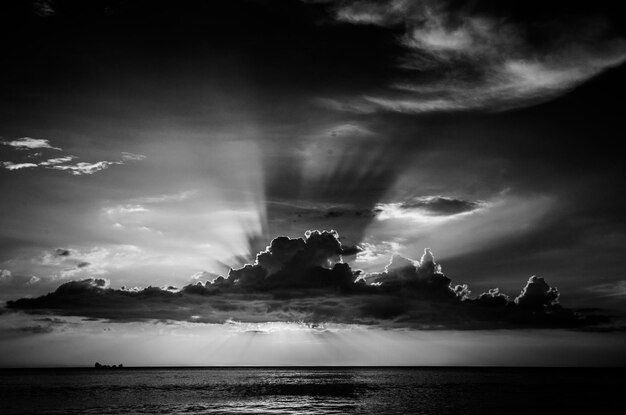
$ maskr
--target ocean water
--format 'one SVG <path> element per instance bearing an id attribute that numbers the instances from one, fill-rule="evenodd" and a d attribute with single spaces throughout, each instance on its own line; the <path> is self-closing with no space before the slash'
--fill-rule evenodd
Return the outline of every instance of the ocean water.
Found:
<path id="1" fill-rule="evenodd" d="M 126 368 L 113 370 L 79 369 L 0 369 L 0 414 L 7 414 L 220 414 L 256 413 L 277 414 L 341 414 L 348 413 L 381 414 L 403 413 L 418 414 L 553 414 L 590 413 L 597 414 L 622 413 L 626 405 L 626 371 L 622 369 L 486 368 L 148 368 Z"/>

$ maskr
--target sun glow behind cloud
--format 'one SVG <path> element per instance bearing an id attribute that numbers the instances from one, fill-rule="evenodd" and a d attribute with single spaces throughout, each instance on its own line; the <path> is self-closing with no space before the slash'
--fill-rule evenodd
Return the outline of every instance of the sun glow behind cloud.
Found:
<path id="1" fill-rule="evenodd" d="M 83 165 L 76 165 L 89 173 L 83 179 L 69 175 L 56 175 L 48 169 L 67 165 L 75 156 L 51 159 L 37 164 L 47 168 L 32 170 L 37 175 L 50 177 L 56 181 L 50 190 L 62 185 L 66 192 L 95 193 L 78 199 L 86 205 L 75 215 L 67 215 L 65 207 L 49 206 L 46 213 L 37 205 L 32 205 L 31 217 L 55 215 L 54 225 L 65 229 L 62 233 L 49 233 L 51 242 L 42 240 L 40 233 L 34 230 L 39 244 L 46 248 L 21 250 L 1 265 L 21 276 L 37 276 L 38 282 L 33 288 L 44 290 L 56 281 L 70 278 L 107 277 L 118 286 L 185 284 L 194 273 L 205 271 L 226 272 L 230 266 L 237 267 L 257 253 L 249 241 L 263 234 L 267 228 L 264 175 L 261 154 L 258 143 L 245 137 L 256 133 L 246 126 L 243 132 L 221 133 L 207 142 L 193 136 L 177 141 L 173 149 L 168 143 L 145 146 L 139 149 L 151 156 L 122 151 L 122 166 L 92 175 L 92 167 Z M 120 186 L 121 191 L 102 199 L 98 191 L 108 179 L 124 183 L 131 180 L 127 186 Z M 58 248 L 67 249 L 71 256 L 54 258 L 50 254 Z M 47 139 L 29 143 L 28 151 L 33 145 L 50 147 Z M 7 169 L 17 169 L 10 165 Z"/>
<path id="2" fill-rule="evenodd" d="M 551 211 L 556 202 L 552 197 L 543 196 L 525 197 L 513 194 L 507 191 L 477 205 L 475 209 L 448 215 L 436 215 L 419 207 L 407 207 L 401 202 L 380 204 L 377 208 L 379 212 L 375 220 L 368 225 L 366 230 L 365 251 L 356 257 L 357 265 L 368 271 L 384 264 L 389 255 L 398 252 L 406 254 L 417 251 L 423 247 L 430 247 L 448 258 L 482 249 L 533 229 L 547 213 Z"/>
<path id="3" fill-rule="evenodd" d="M 229 155 L 221 160 L 212 159 L 205 182 L 192 189 L 187 189 L 176 193 L 155 195 L 146 195 L 125 200 L 120 203 L 103 207 L 101 213 L 101 226 L 108 227 L 119 241 L 145 248 L 156 255 L 157 263 L 171 267 L 181 266 L 173 283 L 179 282 L 199 271 L 224 271 L 225 265 L 240 266 L 240 258 L 251 258 L 249 238 L 263 234 L 266 227 L 266 218 L 264 198 L 263 171 L 260 163 L 261 157 L 253 142 L 222 143 L 214 154 Z M 210 173 L 221 169 L 220 175 Z"/>
<path id="4" fill-rule="evenodd" d="M 119 291 L 141 293 L 151 285 L 171 294 L 188 284 L 211 281 L 248 262 L 276 236 L 302 236 L 307 229 L 337 229 L 350 253 L 342 258 L 355 270 L 382 272 L 393 253 L 417 259 L 425 247 L 432 248 L 455 283 L 489 284 L 497 278 L 508 286 L 498 286 L 513 298 L 529 275 L 536 272 L 569 294 L 573 285 L 596 287 L 592 294 L 622 298 L 623 286 L 615 283 L 622 236 L 606 216 L 600 189 L 617 179 L 599 172 L 600 186 L 583 185 L 597 165 L 615 165 L 595 157 L 608 147 L 602 137 L 612 126 L 606 98 L 591 94 L 597 105 L 562 116 L 550 110 L 538 121 L 524 111 L 477 117 L 473 111 L 519 109 L 560 96 L 625 61 L 624 39 L 585 30 L 599 22 L 584 17 L 579 26 L 555 27 L 549 38 L 558 41 L 537 48 L 520 31 L 536 28 L 505 14 L 474 13 L 471 7 L 455 11 L 452 2 L 392 0 L 386 1 L 314 1 L 299 9 L 325 8 L 327 23 L 335 17 L 340 24 L 300 24 L 302 16 L 277 16 L 276 26 L 257 16 L 232 37 L 232 28 L 242 24 L 239 13 L 213 15 L 229 23 L 211 39 L 188 30 L 185 18 L 171 38 L 158 18 L 156 32 L 164 36 L 161 44 L 144 35 L 116 41 L 116 30 L 88 33 L 80 46 L 56 37 L 16 43 L 6 81 L 13 98 L 7 102 L 0 174 L 11 194 L 5 201 L 0 262 L 0 301 L 44 295 L 70 280 L 97 279 Z M 327 324 L 311 326 L 289 316 L 274 322 L 275 304 L 228 298 L 223 301 L 225 325 L 202 324 L 210 319 L 181 298 L 179 312 L 188 323 L 82 321 L 74 316 L 39 321 L 35 315 L 0 335 L 16 338 L 0 346 L 0 356 L 16 356 L 16 350 L 32 350 L 21 362 L 44 362 L 49 353 L 63 358 L 73 344 L 81 365 L 104 359 L 127 364 L 403 364 L 493 363 L 498 347 L 551 364 L 532 353 L 534 342 L 543 342 L 544 333 L 528 335 L 507 332 L 489 333 L 424 333 Z M 254 322 L 240 322 L 231 307 L 249 305 Z M 506 262 L 505 271 L 483 258 L 513 241 L 495 256 Z M 599 143 L 584 149 L 576 143 L 591 130 Z M 53 57 L 61 66 L 52 73 L 35 64 Z M 266 27 L 293 34 L 293 39 L 264 36 Z M 562 345 L 576 338 L 564 334 L 555 352 L 541 355 L 560 358 Z M 151 320 L 159 307 L 136 302 Z M 617 70 L 598 77 L 599 82 L 614 82 Z M 556 236 L 541 234 L 557 219 Z M 304 306 L 327 306 L 323 300 L 314 299 Z M 120 349 L 130 350 L 129 358 L 114 355 Z M 34 52 L 31 59 L 22 60 L 23 50 Z M 574 163 L 582 178 L 570 177 Z M 592 118 L 596 108 L 608 118 Z M 348 296 L 334 305 L 341 306 L 350 301 Z M 330 97 L 323 106 L 315 98 Z M 64 62 L 76 65 L 63 71 Z"/>

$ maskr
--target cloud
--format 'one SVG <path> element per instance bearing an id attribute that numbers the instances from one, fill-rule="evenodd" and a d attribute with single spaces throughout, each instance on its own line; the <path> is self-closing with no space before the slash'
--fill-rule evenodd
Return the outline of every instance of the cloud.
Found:
<path id="1" fill-rule="evenodd" d="M 39 166 L 51 166 L 55 165 L 62 164 L 69 162 L 76 158 L 75 156 L 65 156 L 67 157 L 62 157 L 49 159 L 46 161 L 39 163 Z"/>
<path id="2" fill-rule="evenodd" d="M 479 201 L 471 201 L 441 196 L 426 196 L 424 197 L 418 197 L 402 202 L 378 203 L 374 209 L 376 216 L 379 220 L 396 219 L 410 219 L 419 222 L 436 223 L 448 221 L 458 216 L 476 212 L 490 205 L 488 203 Z"/>
<path id="3" fill-rule="evenodd" d="M 13 278 L 12 273 L 10 270 L 4 269 L 0 269 L 0 284 L 5 283 L 11 282 Z"/>
<path id="4" fill-rule="evenodd" d="M 616 282 L 610 283 L 601 284 L 590 287 L 589 290 L 593 292 L 598 294 L 603 297 L 617 297 L 626 296 L 626 280 L 621 280 Z"/>
<path id="5" fill-rule="evenodd" d="M 32 163 L 15 163 L 8 161 L 2 163 L 3 167 L 8 170 L 12 171 L 14 170 L 18 170 L 26 168 L 31 168 L 36 167 L 39 165 Z"/>
<path id="6" fill-rule="evenodd" d="M 27 137 L 23 137 L 15 140 L 9 141 L 0 141 L 0 145 L 1 144 L 13 147 L 17 149 L 23 150 L 38 149 L 46 149 L 61 150 L 61 148 L 51 146 L 48 139 L 40 139 Z"/>
<path id="7" fill-rule="evenodd" d="M 415 198 L 414 200 L 402 203 L 400 207 L 403 209 L 419 209 L 429 214 L 437 216 L 449 216 L 472 211 L 481 207 L 483 203 L 441 196 L 428 196 L 426 197 Z"/>
<path id="8" fill-rule="evenodd" d="M 122 159 L 125 160 L 140 161 L 146 159 L 146 156 L 144 155 L 126 152 L 122 152 Z"/>
<path id="9" fill-rule="evenodd" d="M 419 261 L 394 255 L 382 272 L 363 275 L 342 261 L 342 247 L 336 231 L 308 231 L 303 238 L 276 237 L 266 249 L 258 254 L 255 262 L 238 269 L 231 269 L 226 277 L 210 275 L 206 282 L 201 281 L 208 273 L 197 274 L 198 281 L 183 287 L 111 288 L 107 279 L 87 278 L 62 284 L 53 292 L 37 298 L 24 298 L 6 303 L 9 309 L 40 313 L 47 312 L 121 321 L 166 320 L 219 323 L 233 321 L 250 322 L 285 322 L 361 324 L 422 329 L 440 329 L 444 328 L 477 329 L 524 327 L 581 327 L 600 322 L 565 309 L 558 302 L 558 292 L 540 277 L 531 277 L 514 302 L 495 288 L 472 299 L 467 284 L 453 285 L 451 279 L 445 275 L 430 249 L 425 250 Z"/>
<path id="10" fill-rule="evenodd" d="M 128 162 L 145 160 L 146 156 L 134 153 L 122 152 L 121 160 L 117 161 L 108 161 L 104 160 L 91 163 L 85 162 L 69 163 L 78 157 L 72 155 L 49 159 L 39 162 L 15 163 L 11 161 L 6 161 L 2 162 L 2 166 L 6 169 L 11 171 L 29 168 L 43 167 L 47 169 L 65 171 L 77 176 L 82 175 L 91 175 L 104 170 L 113 165 L 123 165 Z M 0 143 L 24 150 L 29 150 L 43 148 L 48 148 L 58 150 L 62 148 L 51 147 L 48 140 L 42 139 L 34 139 L 25 137 L 14 141 L 1 141 Z M 30 154 L 29 157 L 33 158 L 41 155 L 41 153 Z"/>
<path id="11" fill-rule="evenodd" d="M 548 285 L 542 277 L 531 276 L 526 285 L 522 290 L 519 296 L 515 298 L 515 303 L 521 307 L 533 309 L 541 309 L 558 304 L 559 293 L 557 289 Z"/>
<path id="12" fill-rule="evenodd" d="M 164 194 L 155 196 L 141 197 L 133 199 L 133 203 L 134 202 L 140 205 L 143 204 L 147 204 L 168 203 L 185 201 L 194 198 L 200 193 L 196 190 L 187 190 L 178 193 L 168 194 Z"/>
<path id="13" fill-rule="evenodd" d="M 32 285 L 36 284 L 41 281 L 41 278 L 40 278 L 36 276 L 31 276 L 31 277 L 27 282 L 26 284 L 28 285 Z"/>
<path id="14" fill-rule="evenodd" d="M 486 292 L 481 293 L 475 301 L 481 305 L 487 306 L 500 307 L 505 306 L 510 303 L 509 297 L 505 294 L 500 292 L 499 288 L 490 289 Z"/>
<path id="15" fill-rule="evenodd" d="M 392 241 L 383 241 L 375 243 L 365 241 L 359 244 L 360 251 L 356 257 L 356 262 L 365 264 L 378 261 L 382 259 L 389 258 L 390 254 L 397 252 L 400 248 L 400 244 Z"/>
<path id="16" fill-rule="evenodd" d="M 93 163 L 80 162 L 73 165 L 54 165 L 50 167 L 50 169 L 61 170 L 70 172 L 74 175 L 82 175 L 86 174 L 90 175 L 108 168 L 110 165 L 119 164 L 124 164 L 120 162 L 101 161 Z"/>
<path id="17" fill-rule="evenodd" d="M 57 248 L 54 252 L 55 256 L 63 257 L 67 257 L 71 254 L 70 250 L 62 248 Z"/>
<path id="18" fill-rule="evenodd" d="M 190 278 L 191 280 L 200 281 L 204 281 L 212 283 L 214 281 L 218 278 L 223 278 L 221 275 L 206 271 L 201 271 L 194 273 Z"/>
<path id="19" fill-rule="evenodd" d="M 35 0 L 33 3 L 33 7 L 36 14 L 41 17 L 50 17 L 56 15 L 56 8 L 54 2 L 50 0 Z"/>
<path id="20" fill-rule="evenodd" d="M 402 0 L 375 1 L 354 0 L 334 2 L 334 15 L 338 21 L 352 24 L 381 26 L 400 32 L 399 41 L 405 52 L 397 65 L 402 74 L 387 92 L 342 100 L 326 100 L 326 104 L 336 109 L 367 113 L 381 110 L 414 113 L 487 109 L 497 111 L 526 106 L 552 99 L 561 95 L 608 69 L 622 64 L 626 59 L 626 39 L 609 37 L 601 30 L 602 23 L 585 17 L 571 22 L 557 22 L 519 21 L 505 15 L 478 10 L 475 4 L 460 6 L 449 1 L 429 0 L 416 1 Z"/>
<path id="21" fill-rule="evenodd" d="M 112 207 L 108 207 L 104 209 L 105 213 L 110 216 L 122 215 L 134 213 L 147 212 L 148 210 L 144 206 L 137 204 L 126 204 L 124 205 L 119 205 Z"/>

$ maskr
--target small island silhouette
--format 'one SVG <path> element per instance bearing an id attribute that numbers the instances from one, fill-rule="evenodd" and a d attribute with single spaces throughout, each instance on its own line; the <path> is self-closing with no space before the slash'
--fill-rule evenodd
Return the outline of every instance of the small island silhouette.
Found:
<path id="1" fill-rule="evenodd" d="M 96 369 L 114 369 L 123 368 L 123 364 L 113 365 L 103 365 L 98 362 L 95 362 L 94 367 Z"/>

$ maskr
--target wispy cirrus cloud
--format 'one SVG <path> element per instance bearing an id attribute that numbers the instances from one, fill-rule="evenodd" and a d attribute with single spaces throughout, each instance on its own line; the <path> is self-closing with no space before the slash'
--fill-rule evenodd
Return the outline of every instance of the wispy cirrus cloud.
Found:
<path id="1" fill-rule="evenodd" d="M 126 161 L 140 161 L 145 159 L 146 157 L 145 155 L 133 153 L 126 152 L 122 152 L 122 159 Z"/>
<path id="2" fill-rule="evenodd" d="M 123 162 L 99 161 L 94 163 L 81 162 L 74 164 L 68 164 L 54 165 L 49 168 L 51 169 L 58 170 L 67 171 L 74 175 L 90 175 L 103 170 L 107 169 L 109 166 L 117 164 L 123 164 Z"/>
<path id="3" fill-rule="evenodd" d="M 68 163 L 69 162 L 76 158 L 75 156 L 65 156 L 67 157 L 62 157 L 49 159 L 43 162 L 39 163 L 39 166 L 51 166 Z"/>
<path id="4" fill-rule="evenodd" d="M 590 291 L 602 297 L 622 297 L 626 298 L 626 280 L 620 280 L 620 281 L 596 285 L 589 288 L 589 292 Z"/>
<path id="5" fill-rule="evenodd" d="M 505 16 L 475 10 L 472 6 L 451 8 L 448 1 L 423 0 L 419 1 L 399 0 L 377 1 L 356 0 L 335 3 L 334 14 L 338 21 L 353 24 L 387 27 L 402 32 L 398 39 L 406 54 L 398 58 L 398 67 L 402 73 L 387 92 L 373 94 L 366 91 L 363 96 L 340 99 L 326 99 L 322 102 L 334 109 L 366 113 L 382 110 L 411 113 L 484 109 L 498 111 L 531 105 L 558 97 L 604 71 L 621 64 L 626 60 L 626 40 L 619 38 L 608 38 L 601 32 L 602 23 L 589 18 L 577 21 L 575 29 L 562 22 L 545 24 L 515 22 Z"/>
<path id="6" fill-rule="evenodd" d="M 103 160 L 91 163 L 87 162 L 71 162 L 79 157 L 71 155 L 53 158 L 49 158 L 42 161 L 17 162 L 9 161 L 3 161 L 0 165 L 10 171 L 42 167 L 47 169 L 65 171 L 77 176 L 82 175 L 91 175 L 106 169 L 113 165 L 122 165 L 128 162 L 141 161 L 145 159 L 145 155 L 127 152 L 121 152 L 121 160 L 115 161 L 111 161 Z M 61 148 L 51 146 L 50 141 L 46 139 L 36 139 L 27 137 L 23 137 L 12 141 L 0 141 L 0 144 L 6 145 L 21 150 L 31 150 L 50 149 L 62 151 Z M 42 153 L 33 153 L 29 155 L 29 160 L 35 158 L 40 157 Z"/>

